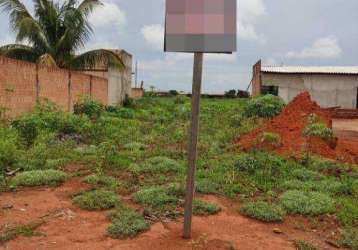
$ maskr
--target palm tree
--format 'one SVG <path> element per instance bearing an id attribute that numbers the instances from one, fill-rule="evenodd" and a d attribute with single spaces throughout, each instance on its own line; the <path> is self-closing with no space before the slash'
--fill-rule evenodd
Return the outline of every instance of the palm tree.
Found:
<path id="1" fill-rule="evenodd" d="M 84 48 L 85 44 L 89 39 L 93 31 L 88 21 L 88 17 L 96 7 L 103 5 L 100 0 L 84 0 L 78 4 L 77 0 L 71 0 L 61 1 L 62 4 L 49 0 L 33 0 L 34 6 L 34 13 L 33 17 L 20 0 L 0 0 L 0 8 L 9 14 L 11 27 L 16 34 L 16 43 L 3 46 L 0 47 L 0 54 L 11 58 L 24 60 L 50 66 L 54 66 L 76 70 L 85 70 L 92 69 L 99 65 L 112 66 L 121 69 L 125 66 L 120 58 L 114 51 L 103 49 L 93 50 L 77 55 L 76 52 Z"/>

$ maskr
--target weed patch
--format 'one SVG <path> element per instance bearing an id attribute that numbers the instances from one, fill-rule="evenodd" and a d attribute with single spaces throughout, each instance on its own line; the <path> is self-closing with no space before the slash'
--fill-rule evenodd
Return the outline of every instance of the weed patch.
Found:
<path id="1" fill-rule="evenodd" d="M 11 179 L 10 184 L 11 187 L 24 186 L 32 186 L 51 185 L 49 186 L 57 185 L 65 181 L 65 180 L 67 176 L 64 172 L 56 170 L 34 170 L 32 171 L 26 171 L 18 174 L 13 178 Z"/>
<path id="2" fill-rule="evenodd" d="M 148 230 L 150 227 L 149 223 L 144 219 L 142 215 L 131 209 L 123 207 L 120 207 L 115 210 L 110 212 L 107 217 L 111 220 L 111 223 L 107 229 L 107 233 L 108 233 L 110 237 L 118 239 L 124 239 L 129 237 L 133 237 L 144 231 Z"/>
<path id="3" fill-rule="evenodd" d="M 240 211 L 242 214 L 252 218 L 266 222 L 281 222 L 283 221 L 286 214 L 284 210 L 281 206 L 272 204 L 266 202 L 260 201 L 256 202 L 252 202 L 244 204 L 240 209 Z"/>
<path id="4" fill-rule="evenodd" d="M 98 175 L 91 175 L 84 178 L 84 182 L 92 185 L 96 187 L 101 187 L 112 190 L 116 190 L 119 184 L 115 178 L 110 176 Z"/>
<path id="5" fill-rule="evenodd" d="M 221 208 L 217 205 L 213 203 L 209 203 L 198 199 L 194 199 L 193 202 L 193 214 L 196 215 L 203 216 L 212 215 L 217 213 L 220 212 Z"/>
<path id="6" fill-rule="evenodd" d="M 310 215 L 314 216 L 334 212 L 335 210 L 335 203 L 332 198 L 325 194 L 317 192 L 307 192 L 295 190 L 287 191 L 280 197 L 282 206 L 290 213 L 295 214 Z"/>
<path id="7" fill-rule="evenodd" d="M 92 190 L 75 195 L 73 199 L 73 204 L 83 209 L 88 210 L 99 210 L 112 208 L 119 204 L 120 201 L 116 193 L 110 191 L 102 190 Z"/>

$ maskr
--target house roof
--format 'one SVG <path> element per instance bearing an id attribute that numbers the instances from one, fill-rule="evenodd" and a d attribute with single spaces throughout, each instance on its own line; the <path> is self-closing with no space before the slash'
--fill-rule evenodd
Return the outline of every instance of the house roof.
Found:
<path id="1" fill-rule="evenodd" d="M 262 66 L 261 69 L 262 72 L 271 73 L 292 74 L 333 74 L 354 75 L 358 75 L 358 66 L 304 66 Z"/>

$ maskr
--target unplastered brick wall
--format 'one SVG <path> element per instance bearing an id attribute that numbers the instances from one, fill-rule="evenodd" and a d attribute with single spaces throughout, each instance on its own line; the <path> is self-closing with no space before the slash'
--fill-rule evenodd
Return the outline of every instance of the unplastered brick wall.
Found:
<path id="1" fill-rule="evenodd" d="M 102 77 L 92 76 L 78 72 L 70 71 L 57 68 L 42 67 L 32 63 L 0 57 L 0 106 L 6 109 L 7 113 L 11 116 L 16 116 L 33 109 L 37 100 L 43 99 L 47 99 L 55 103 L 65 111 L 72 111 L 74 103 L 82 96 L 90 96 L 104 104 L 108 104 L 108 80 Z"/>

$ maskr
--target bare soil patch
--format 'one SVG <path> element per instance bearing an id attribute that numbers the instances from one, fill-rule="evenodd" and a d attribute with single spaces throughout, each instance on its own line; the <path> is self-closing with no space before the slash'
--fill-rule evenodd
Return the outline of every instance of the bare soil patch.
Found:
<path id="1" fill-rule="evenodd" d="M 238 214 L 239 203 L 218 196 L 201 196 L 202 199 L 217 203 L 222 207 L 222 211 L 217 215 L 206 217 L 194 217 L 193 224 L 193 240 L 185 240 L 181 237 L 182 233 L 182 220 L 174 221 L 164 221 L 154 224 L 149 231 L 133 239 L 123 240 L 115 240 L 107 237 L 105 233 L 109 222 L 106 217 L 104 211 L 90 212 L 79 209 L 73 206 L 71 200 L 71 194 L 89 188 L 76 177 L 61 186 L 54 188 L 38 188 L 24 189 L 16 192 L 0 194 L 0 230 L 10 225 L 25 224 L 42 218 L 46 221 L 35 231 L 39 234 L 30 238 L 22 237 L 6 242 L 0 249 L 20 250 L 25 249 L 117 249 L 125 250 L 160 249 L 248 249 L 270 249 L 274 250 L 285 249 L 295 249 L 292 241 L 299 239 L 307 241 L 312 243 L 321 249 L 335 249 L 325 243 L 325 239 L 331 239 L 337 226 L 328 222 L 326 227 L 313 229 L 311 223 L 306 218 L 289 218 L 284 224 L 265 224 L 242 216 Z M 301 226 L 296 225 L 297 220 Z"/>

